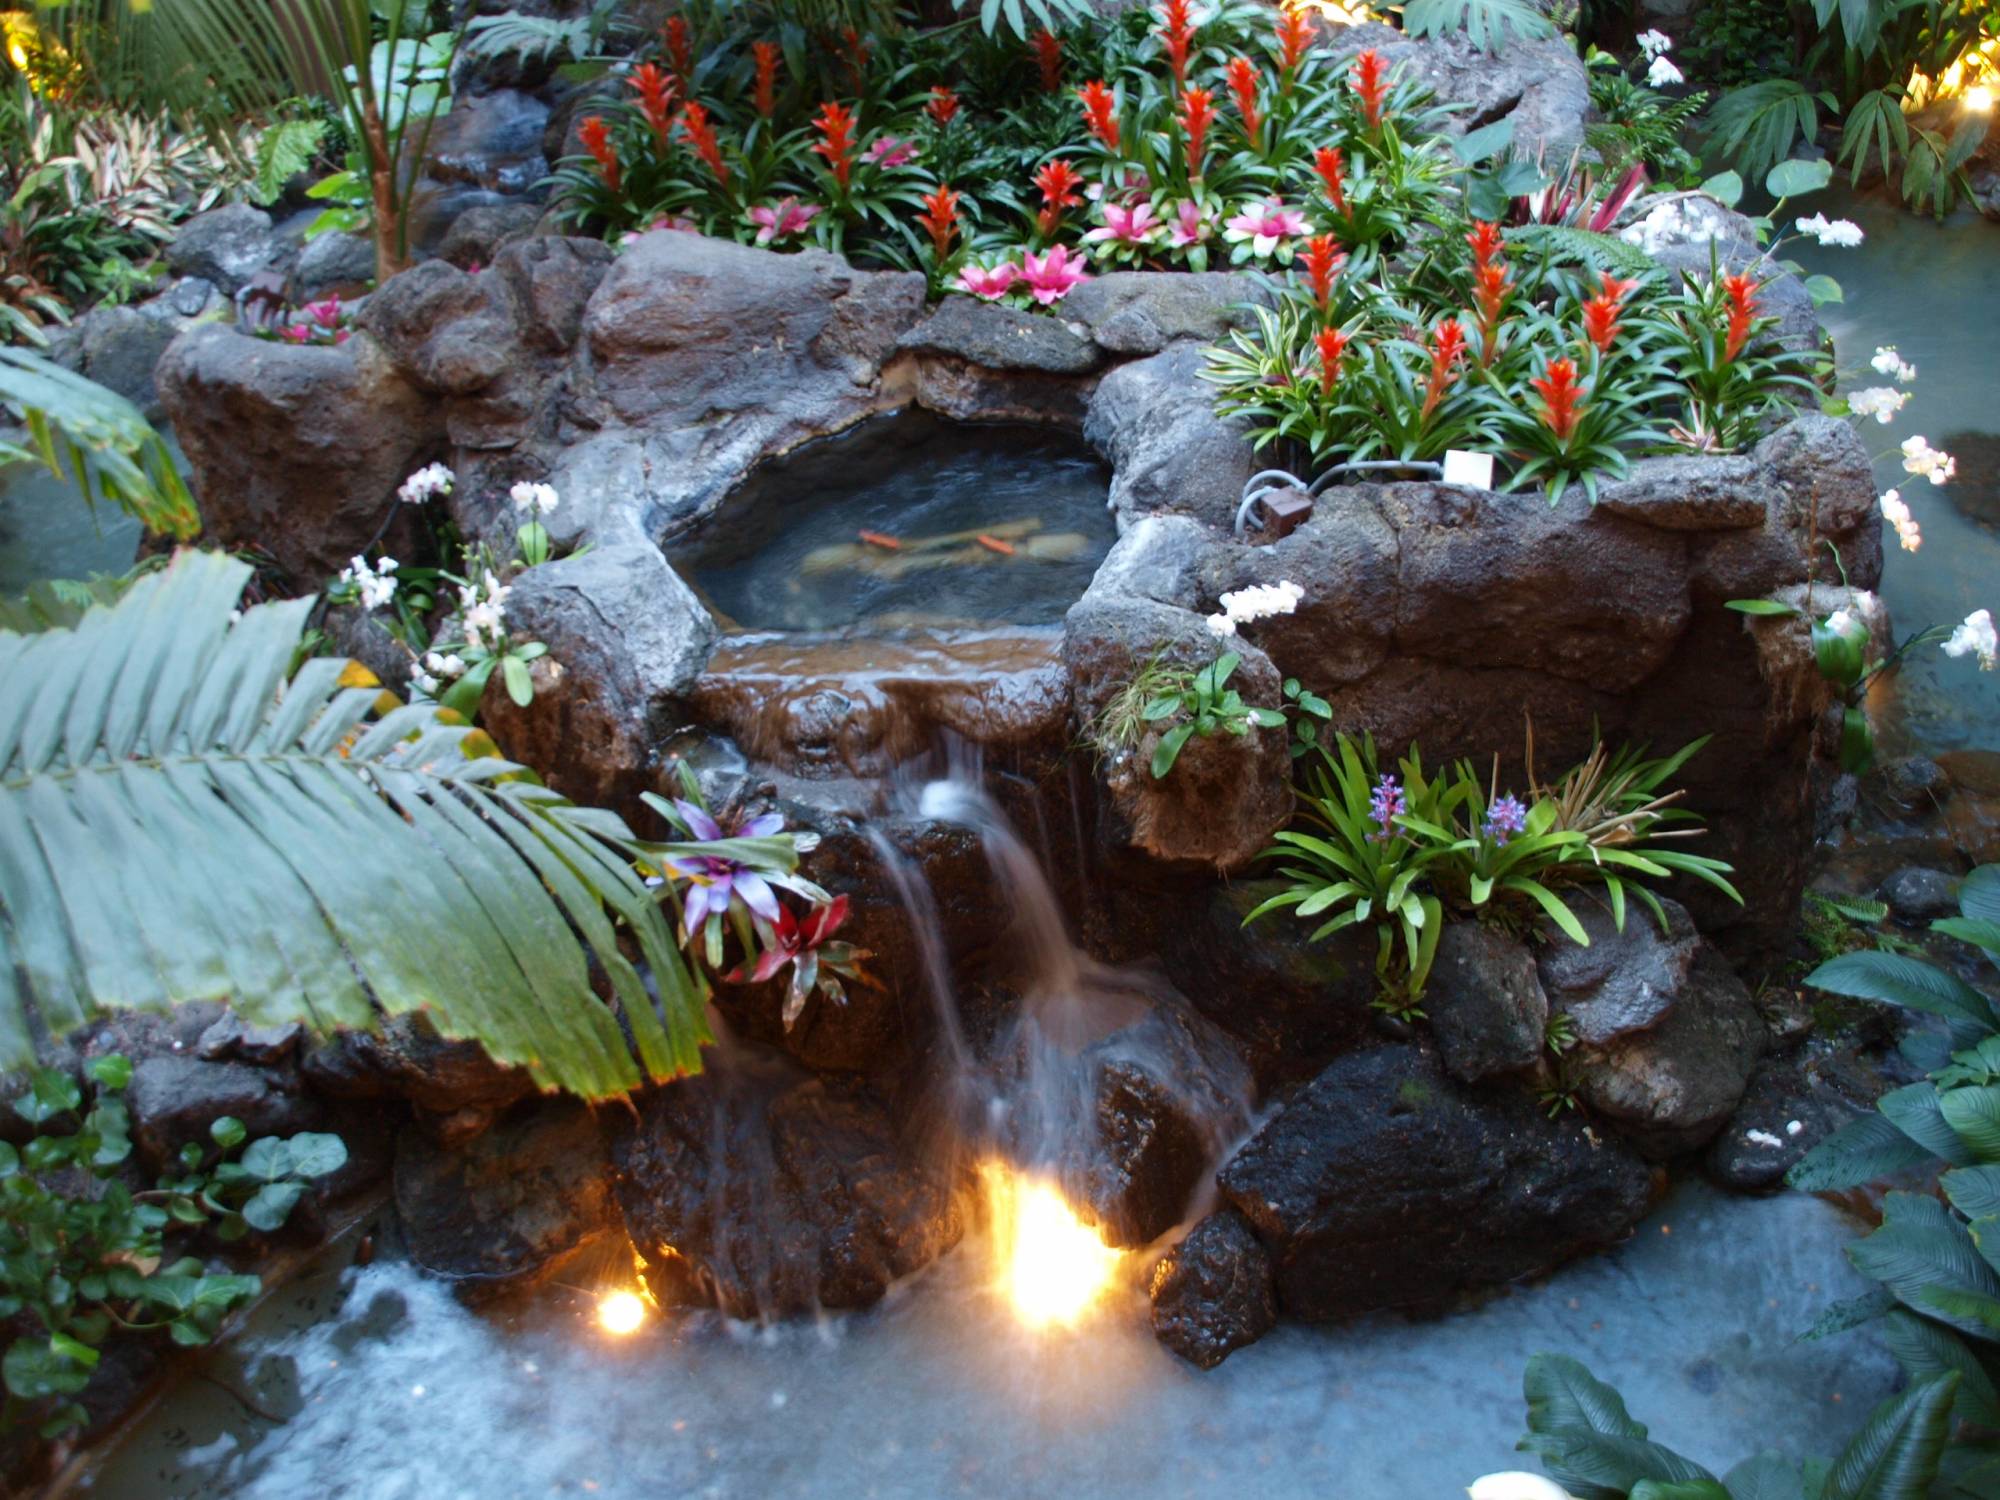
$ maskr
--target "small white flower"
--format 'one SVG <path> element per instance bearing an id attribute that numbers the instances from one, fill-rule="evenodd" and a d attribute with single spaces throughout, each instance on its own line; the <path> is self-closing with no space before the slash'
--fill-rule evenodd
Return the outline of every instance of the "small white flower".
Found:
<path id="1" fill-rule="evenodd" d="M 1877 372 L 1886 376 L 1893 376 L 1899 383 L 1910 384 L 1916 379 L 1917 369 L 1902 358 L 1894 346 L 1879 346 L 1870 364 Z"/>
<path id="2" fill-rule="evenodd" d="M 1954 658 L 1972 654 L 1976 656 L 1981 670 L 1992 671 L 2000 661 L 2000 634 L 1996 634 L 1995 624 L 1989 610 L 1981 609 L 1966 617 L 1941 647 L 1945 654 Z"/>
<path id="3" fill-rule="evenodd" d="M 1279 583 L 1251 585 L 1222 595 L 1220 599 L 1224 618 L 1231 624 L 1227 632 L 1216 630 L 1217 634 L 1233 634 L 1235 626 L 1278 615 L 1293 613 L 1304 594 L 1303 587 L 1289 581 Z M 1213 620 L 1219 617 L 1211 617 L 1211 630 L 1216 629 Z"/>
<path id="4" fill-rule="evenodd" d="M 1210 632 L 1219 638 L 1233 637 L 1237 632 L 1236 622 L 1227 613 L 1215 613 L 1206 617 L 1206 625 Z"/>
<path id="5" fill-rule="evenodd" d="M 1636 42 L 1646 57 L 1650 59 L 1659 57 L 1673 48 L 1673 40 L 1664 33 L 1656 29 L 1650 29 L 1636 36 Z"/>
<path id="6" fill-rule="evenodd" d="M 1647 71 L 1646 79 L 1648 84 L 1657 89 L 1683 82 L 1683 73 L 1667 56 L 1661 55 L 1654 57 Z"/>
<path id="7" fill-rule="evenodd" d="M 1563 1488 L 1541 1475 L 1518 1471 L 1511 1471 L 1486 1475 L 1475 1481 L 1466 1491 L 1471 1500 L 1574 1500 Z"/>
<path id="8" fill-rule="evenodd" d="M 396 581 L 393 576 L 398 564 L 393 558 L 385 558 L 373 568 L 363 556 L 355 556 L 337 578 L 338 582 L 354 588 L 360 605 L 366 611 L 372 611 L 392 601 L 396 591 Z"/>
<path id="9" fill-rule="evenodd" d="M 1942 485 L 1955 475 L 1955 459 L 1947 453 L 1932 448 L 1924 436 L 1916 435 L 1902 442 L 1901 449 L 1904 456 L 1903 468 L 1909 473 L 1926 477 L 1935 485 Z"/>
<path id="10" fill-rule="evenodd" d="M 1802 1121 L 1795 1119 L 1788 1122 L 1785 1127 L 1786 1135 L 1796 1137 L 1803 1132 L 1804 1128 Z"/>
<path id="11" fill-rule="evenodd" d="M 438 679 L 419 669 L 412 673 L 412 684 L 427 696 L 434 696 L 441 684 Z"/>
<path id="12" fill-rule="evenodd" d="M 1845 608 L 1840 608 L 1829 615 L 1824 623 L 1826 629 L 1834 634 L 1844 636 L 1852 633 L 1857 624 L 1855 616 Z"/>
<path id="13" fill-rule="evenodd" d="M 1781 1148 L 1784 1143 L 1778 1136 L 1759 1129 L 1751 1129 L 1745 1133 L 1745 1139 L 1748 1143 L 1768 1148 Z"/>
<path id="14" fill-rule="evenodd" d="M 554 487 L 546 483 L 522 482 L 514 485 L 510 491 L 510 498 L 516 510 L 525 513 L 532 511 L 538 515 L 547 515 L 557 508 L 559 501 L 558 493 Z"/>
<path id="15" fill-rule="evenodd" d="M 1867 387 L 1851 394 L 1848 399 L 1849 410 L 1858 418 L 1866 419 L 1871 417 L 1882 425 L 1889 425 L 1911 398 L 1910 393 L 1891 386 Z"/>
<path id="16" fill-rule="evenodd" d="M 405 503 L 422 504 L 438 496 L 451 494 L 455 479 L 453 471 L 441 463 L 432 463 L 410 474 L 399 488 L 397 494 L 399 500 Z"/>
<path id="17" fill-rule="evenodd" d="M 1903 549 L 1914 553 L 1920 548 L 1922 540 L 1920 529 L 1913 517 L 1909 506 L 1902 500 L 1899 490 L 1891 489 L 1881 496 L 1878 503 L 1882 513 L 1897 533 Z"/>
<path id="18" fill-rule="evenodd" d="M 467 665 L 463 659 L 454 652 L 445 656 L 442 665 L 441 675 L 450 678 L 456 678 L 463 675 L 467 669 Z"/>
<path id="19" fill-rule="evenodd" d="M 1799 233 L 1813 237 L 1823 246 L 1849 248 L 1860 245 L 1865 237 L 1860 227 L 1851 220 L 1830 220 L 1822 213 L 1795 221 Z"/>

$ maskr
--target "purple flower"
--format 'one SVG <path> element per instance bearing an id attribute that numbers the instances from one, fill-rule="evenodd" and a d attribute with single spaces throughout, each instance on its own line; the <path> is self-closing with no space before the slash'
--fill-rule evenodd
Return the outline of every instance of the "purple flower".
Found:
<path id="1" fill-rule="evenodd" d="M 1496 799 L 1487 811 L 1483 827 L 1483 832 L 1504 847 L 1512 836 L 1524 830 L 1528 810 L 1513 794 L 1504 794 Z"/>
<path id="2" fill-rule="evenodd" d="M 1372 793 L 1370 815 L 1380 826 L 1380 832 L 1369 834 L 1371 840 L 1385 842 L 1398 834 L 1392 821 L 1405 812 L 1404 794 L 1397 777 L 1383 774 L 1379 779 Z"/>
<path id="3" fill-rule="evenodd" d="M 764 877 L 740 861 L 725 856 L 682 854 L 664 859 L 665 870 L 690 881 L 685 897 L 684 930 L 691 939 L 711 915 L 725 915 L 733 897 L 740 896 L 751 911 L 775 924 L 781 912 L 774 892 Z M 774 811 L 744 821 L 727 831 L 708 813 L 689 801 L 675 799 L 674 805 L 697 843 L 710 843 L 725 839 L 770 837 L 784 829 L 784 818 Z"/>

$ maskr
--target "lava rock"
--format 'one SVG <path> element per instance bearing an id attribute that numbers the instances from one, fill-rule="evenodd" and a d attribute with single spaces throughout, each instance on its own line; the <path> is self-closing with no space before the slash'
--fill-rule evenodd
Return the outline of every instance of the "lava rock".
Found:
<path id="1" fill-rule="evenodd" d="M 1060 320 L 969 297 L 948 297 L 921 323 L 901 336 L 899 349 L 966 360 L 987 369 L 1067 375 L 1089 374 L 1102 363 L 1102 355 L 1092 343 Z"/>
<path id="2" fill-rule="evenodd" d="M 1666 934 L 1644 913 L 1631 911 L 1621 932 L 1609 911 L 1591 902 L 1573 902 L 1572 907 L 1591 941 L 1587 947 L 1557 936 L 1542 951 L 1538 973 L 1552 1010 L 1568 1014 L 1578 1041 L 1594 1046 L 1657 1024 L 1682 992 L 1702 941 L 1685 909 L 1670 900 L 1661 900 L 1669 921 Z"/>
<path id="3" fill-rule="evenodd" d="M 1154 355 L 1181 338 L 1213 343 L 1251 322 L 1251 307 L 1268 304 L 1269 296 L 1250 276 L 1229 272 L 1184 273 L 1114 272 L 1098 275 L 1074 289 L 1062 302 L 1062 316 L 1082 323 L 1098 348 L 1125 357 Z"/>
<path id="4" fill-rule="evenodd" d="M 468 1143 L 446 1146 L 425 1130 L 406 1127 L 397 1138 L 393 1175 L 394 1199 L 413 1261 L 427 1271 L 455 1283 L 488 1289 L 517 1288 L 543 1281 L 573 1256 L 617 1231 L 620 1219 L 611 1191 L 608 1153 L 593 1112 L 571 1099 L 537 1101 L 508 1115 Z"/>
<path id="5" fill-rule="evenodd" d="M 511 758 L 542 768 L 550 784 L 577 801 L 600 805 L 651 788 L 654 750 L 665 729 L 665 710 L 692 687 L 718 635 L 713 620 L 654 545 L 642 539 L 609 544 L 529 569 L 514 579 L 508 603 L 509 629 L 549 646 L 548 662 L 530 705 L 516 705 L 496 678 L 484 702 L 484 723 Z"/>
<path id="6" fill-rule="evenodd" d="M 1272 1256 L 1279 1307 L 1298 1319 L 1331 1321 L 1383 1309 L 1428 1310 L 1444 1307 L 1459 1291 L 1511 1281 L 1617 1240 L 1644 1214 L 1651 1196 L 1651 1173 L 1630 1149 L 1613 1139 L 1600 1139 L 1574 1118 L 1551 1120 L 1526 1091 L 1490 1086 L 1472 1090 L 1453 1081 L 1431 1057 L 1411 1046 L 1388 1045 L 1338 1059 L 1294 1097 L 1223 1166 L 1217 1178 L 1224 1197 L 1242 1213 Z"/>
<path id="7" fill-rule="evenodd" d="M 776 1317 L 871 1305 L 897 1280 L 922 1268 L 957 1242 L 963 1231 L 962 1209 L 948 1163 L 929 1158 L 904 1138 L 885 1107 L 864 1087 L 828 1078 L 800 1078 L 781 1062 L 740 1056 L 732 1061 L 714 1060 L 706 1073 L 653 1090 L 638 1101 L 636 1119 L 616 1118 L 612 1126 L 614 1188 L 631 1240 L 648 1264 L 648 1276 L 661 1300 L 711 1302 L 735 1317 Z"/>
<path id="8" fill-rule="evenodd" d="M 1940 871 L 1914 866 L 1907 866 L 1894 872 L 1882 882 L 1878 894 L 1898 918 L 1910 922 L 1926 921 L 1958 914 L 1959 879 Z"/>
<path id="9" fill-rule="evenodd" d="M 135 1065 L 125 1096 L 132 1123 L 132 1138 L 151 1168 L 165 1170 L 184 1144 L 195 1143 L 206 1149 L 214 1145 L 208 1129 L 215 1120 L 226 1115 L 240 1120 L 251 1137 L 288 1135 L 324 1127 L 325 1113 L 314 1100 L 286 1085 L 291 1081 L 272 1070 L 242 1063 L 205 1061 L 195 1056 L 149 1056 Z"/>
<path id="10" fill-rule="evenodd" d="M 1201 1369 L 1214 1368 L 1236 1350 L 1262 1338 L 1276 1324 L 1277 1308 L 1270 1257 L 1245 1217 L 1231 1208 L 1208 1215 L 1155 1265 L 1150 1286 L 1154 1332 L 1163 1345 Z"/>
<path id="11" fill-rule="evenodd" d="M 333 231 L 312 238 L 302 247 L 292 274 L 297 300 L 308 301 L 334 294 L 353 298 L 375 281 L 377 269 L 376 249 L 372 239 L 364 235 Z"/>
<path id="12" fill-rule="evenodd" d="M 1110 498 L 1123 527 L 1155 511 L 1192 515 L 1219 529 L 1230 527 L 1245 484 L 1257 465 L 1242 425 L 1216 416 L 1211 388 L 1202 380 L 1205 346 L 1191 339 L 1178 341 L 1156 355 L 1119 365 L 1101 379 L 1087 411 L 1083 433 L 1115 466 Z"/>
<path id="13" fill-rule="evenodd" d="M 302 1023 L 295 1021 L 272 1025 L 248 1024 L 232 1009 L 203 1031 L 197 1043 L 198 1054 L 205 1060 L 236 1060 L 259 1065 L 284 1062 L 295 1054 L 305 1033 Z"/>
<path id="14" fill-rule="evenodd" d="M 1524 944 L 1479 923 L 1451 922 L 1441 934 L 1425 996 L 1425 1005 L 1446 1069 L 1463 1082 L 1473 1083 L 1492 1075 L 1531 1068 L 1541 1058 L 1550 1006 L 1538 977 L 1535 959 Z"/>
<path id="15" fill-rule="evenodd" d="M 374 1032 L 343 1032 L 311 1049 L 301 1064 L 307 1081 L 319 1092 L 343 1100 L 403 1099 L 432 1114 L 450 1119 L 468 1110 L 490 1116 L 536 1091 L 527 1070 L 496 1063 L 476 1041 L 442 1038 L 420 1014 L 390 1017 Z"/>
<path id="16" fill-rule="evenodd" d="M 511 361 L 514 330 L 495 281 L 465 274 L 449 262 L 433 259 L 392 278 L 367 301 L 360 323 L 388 352 L 402 374 L 420 389 L 434 394 L 460 396 L 482 391 L 505 374 Z"/>
<path id="17" fill-rule="evenodd" d="M 287 243 L 273 231 L 270 215 L 246 204 L 234 203 L 193 215 L 184 223 L 164 253 L 168 265 L 177 275 L 201 277 L 231 296 L 260 272 L 270 268 L 288 252 Z"/>
<path id="18" fill-rule="evenodd" d="M 1905 757 L 1880 767 L 1877 783 L 1883 795 L 1899 807 L 1918 810 L 1927 808 L 1949 795 L 1950 779 L 1938 762 L 1925 757 Z"/>
<path id="19" fill-rule="evenodd" d="M 1709 1175 L 1724 1186 L 1743 1192 L 1771 1192 L 1783 1186 L 1784 1176 L 1814 1146 L 1854 1116 L 1857 1110 L 1829 1089 L 1816 1087 L 1798 1053 L 1781 1058 L 1768 1058 L 1759 1064 L 1739 1105 L 1709 1146 L 1704 1160 Z"/>
<path id="20" fill-rule="evenodd" d="M 439 249 L 440 258 L 465 270 L 491 264 L 504 245 L 532 234 L 541 217 L 541 207 L 532 203 L 507 203 L 472 207 L 464 211 L 453 223 Z"/>
<path id="21" fill-rule="evenodd" d="M 179 330 L 179 322 L 150 315 L 132 306 L 100 306 L 86 313 L 75 323 L 70 358 L 63 362 L 133 403 L 146 415 L 156 419 L 162 409 L 154 376 L 158 363 Z"/>

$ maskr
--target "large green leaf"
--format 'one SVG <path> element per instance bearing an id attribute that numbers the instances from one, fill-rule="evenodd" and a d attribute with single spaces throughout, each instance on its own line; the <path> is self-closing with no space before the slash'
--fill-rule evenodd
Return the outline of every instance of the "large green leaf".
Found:
<path id="1" fill-rule="evenodd" d="M 1541 1354 L 1531 1358 L 1524 1376 L 1529 1430 L 1518 1446 L 1539 1456 L 1552 1476 L 1580 1500 L 1621 1500 L 1644 1480 L 1673 1484 L 1715 1480 L 1714 1476 L 1697 1464 L 1648 1439 L 1646 1427 L 1631 1417 L 1617 1391 L 1595 1378 L 1582 1363 L 1566 1356 Z"/>
<path id="2" fill-rule="evenodd" d="M 1970 1152 L 1973 1161 L 1984 1163 L 2000 1163 L 2000 1086 L 1984 1085 L 1948 1089 L 1938 1096 L 1937 1104 L 1942 1118 Z M 1955 1166 L 1971 1165 L 1972 1161 L 1962 1161 L 1940 1151 Z"/>
<path id="3" fill-rule="evenodd" d="M 2000 1309 L 2000 1280 L 1982 1257 L 1964 1226 L 1937 1200 L 1910 1193 L 1891 1193 L 1884 1199 L 1884 1222 L 1880 1227 L 1848 1248 L 1849 1259 L 1865 1274 L 1887 1286 L 1906 1306 L 1943 1320 L 1976 1337 L 1993 1340 L 1997 1332 L 1988 1319 Z M 1940 1305 L 1939 1293 L 1951 1294 L 1952 1306 Z"/>
<path id="4" fill-rule="evenodd" d="M 1819 966 L 1805 979 L 1808 985 L 1831 993 L 1886 1002 L 1973 1025 L 1988 1033 L 2000 1028 L 1990 1005 L 1973 987 L 1929 963 L 1908 956 L 1868 949 L 1842 955 Z"/>
<path id="5" fill-rule="evenodd" d="M 1862 1185 L 1930 1160 L 1933 1154 L 1880 1114 L 1869 1114 L 1854 1120 L 1813 1148 L 1787 1174 L 1787 1183 L 1796 1190 L 1807 1192 L 1835 1191 Z"/>
<path id="6" fill-rule="evenodd" d="M 311 600 L 259 605 L 230 618 L 250 569 L 225 555 L 185 552 L 109 606 L 90 609 L 73 628 L 0 635 L 0 1066 L 27 1060 L 33 1023 L 57 1035 L 104 1011 L 226 998 L 253 1024 L 301 1021 L 319 1033 L 422 1010 L 444 1036 L 478 1039 L 495 1058 L 527 1067 L 541 1084 L 602 1098 L 699 1066 L 705 995 L 635 862 L 646 850 L 614 815 L 569 804 L 517 766 L 477 749 L 434 705 L 408 705 L 375 719 L 376 692 L 339 686 L 343 662 L 316 658 L 286 680 Z M 629 933 L 648 962 L 658 1002 L 619 945 Z M 589 957 L 608 975 L 616 1007 L 592 993 Z"/>
<path id="7" fill-rule="evenodd" d="M 1954 1372 L 1960 1379 L 1956 1400 L 1956 1417 L 1988 1427 L 2000 1427 L 2000 1394 L 1981 1360 L 1957 1333 L 1929 1319 L 1901 1310 L 1888 1314 L 1882 1321 L 1883 1340 L 1913 1380 Z"/>
<path id="8" fill-rule="evenodd" d="M 1408 0 L 1402 9 L 1405 32 L 1418 37 L 1461 32 L 1480 50 L 1495 51 L 1510 40 L 1529 41 L 1553 35 L 1554 28 L 1545 14 L 1528 0 Z"/>
<path id="9" fill-rule="evenodd" d="M 1931 1153 L 1955 1166 L 1969 1166 L 1981 1159 L 1946 1116 L 1944 1098 L 1932 1083 L 1923 1082 L 1888 1092 L 1878 1102 L 1878 1108 L 1896 1127 Z M 1957 1112 L 1967 1117 L 1969 1123 L 1975 1123 L 1973 1111 L 1962 1108 Z"/>
<path id="10" fill-rule="evenodd" d="M 1928 1378 L 1880 1404 L 1832 1466 L 1821 1500 L 1927 1500 L 1948 1433 L 1959 1377 L 1955 1371 Z"/>
<path id="11" fill-rule="evenodd" d="M 1725 1485 L 1732 1500 L 1806 1500 L 1797 1464 L 1774 1453 L 1766 1453 L 1743 1461 L 1724 1476 Z"/>

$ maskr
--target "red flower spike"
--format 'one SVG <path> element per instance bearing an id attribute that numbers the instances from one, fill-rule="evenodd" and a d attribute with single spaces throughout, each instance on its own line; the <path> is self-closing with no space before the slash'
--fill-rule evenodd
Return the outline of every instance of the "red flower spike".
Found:
<path id="1" fill-rule="evenodd" d="M 940 186 L 935 192 L 923 195 L 927 212 L 918 215 L 915 221 L 930 234 L 936 259 L 941 264 L 949 258 L 951 243 L 958 231 L 957 218 L 958 194 L 948 184 Z"/>
<path id="2" fill-rule="evenodd" d="M 1608 273 L 1600 273 L 1602 289 L 1599 295 L 1586 302 L 1582 311 L 1586 335 L 1601 353 L 1608 353 L 1622 325 L 1618 318 L 1624 299 L 1638 284 L 1637 280 L 1622 280 Z"/>
<path id="3" fill-rule="evenodd" d="M 1350 213 L 1344 193 L 1344 157 L 1340 148 L 1322 147 L 1315 153 L 1315 170 L 1321 180 L 1329 200 L 1338 214 L 1344 218 Z"/>
<path id="4" fill-rule="evenodd" d="M 866 69 L 871 57 L 871 49 L 867 41 L 858 30 L 848 26 L 843 32 L 847 53 L 845 60 L 850 79 L 856 93 L 864 91 Z"/>
<path id="5" fill-rule="evenodd" d="M 1434 332 L 1430 350 L 1431 366 L 1422 413 L 1423 420 L 1428 420 L 1448 389 L 1458 378 L 1458 364 L 1465 351 L 1466 343 L 1463 328 L 1456 319 L 1445 319 L 1439 323 Z"/>
<path id="6" fill-rule="evenodd" d="M 1559 441 L 1566 442 L 1571 436 L 1582 413 L 1582 397 L 1587 393 L 1577 384 L 1577 369 L 1569 358 L 1559 358 L 1550 362 L 1543 377 L 1531 379 L 1530 384 L 1543 400 L 1542 422 Z"/>
<path id="7" fill-rule="evenodd" d="M 1258 105 L 1258 72 L 1247 58 L 1238 57 L 1230 61 L 1225 71 L 1227 84 L 1243 122 L 1246 136 L 1254 143 L 1258 137 L 1261 121 Z"/>
<path id="8" fill-rule="evenodd" d="M 754 100 L 757 113 L 765 119 L 771 119 L 775 113 L 776 85 L 782 51 L 776 43 L 760 41 L 753 44 L 755 63 L 755 85 Z"/>
<path id="9" fill-rule="evenodd" d="M 1328 311 L 1333 280 L 1346 258 L 1332 235 L 1319 235 L 1306 239 L 1304 261 L 1308 284 L 1312 291 L 1316 305 L 1323 316 Z"/>
<path id="10" fill-rule="evenodd" d="M 1065 208 L 1076 206 L 1080 201 L 1076 191 L 1083 179 L 1066 160 L 1058 158 L 1045 163 L 1035 174 L 1033 180 L 1043 198 L 1043 206 L 1037 217 L 1043 235 L 1053 234 Z"/>
<path id="11" fill-rule="evenodd" d="M 1310 45 L 1312 38 L 1312 24 L 1303 6 L 1289 1 L 1279 8 L 1276 31 L 1283 91 L 1289 93 L 1294 76 Z"/>
<path id="12" fill-rule="evenodd" d="M 1475 221 L 1473 232 L 1465 236 L 1473 252 L 1475 266 L 1485 266 L 1504 250 L 1504 241 L 1497 224 L 1485 221 Z"/>
<path id="13" fill-rule="evenodd" d="M 666 147 L 674 116 L 678 86 L 674 78 L 655 64 L 645 63 L 635 69 L 628 80 L 639 96 L 640 111 L 660 148 Z"/>
<path id="14" fill-rule="evenodd" d="M 609 137 L 608 129 L 602 117 L 592 115 L 586 118 L 579 124 L 579 137 L 585 149 L 596 161 L 606 186 L 613 193 L 619 192 L 622 184 L 620 165 L 615 147 Z"/>
<path id="15" fill-rule="evenodd" d="M 690 101 L 683 111 L 682 123 L 690 142 L 699 156 L 722 186 L 728 187 L 730 175 L 721 153 L 714 129 L 709 120 L 705 107 L 698 102 Z"/>
<path id="16" fill-rule="evenodd" d="M 1335 328 L 1326 328 L 1314 335 L 1321 366 L 1321 380 L 1323 388 L 1330 392 L 1340 381 L 1345 350 L 1349 341 L 1345 333 Z"/>
<path id="17" fill-rule="evenodd" d="M 672 69 L 681 85 L 685 88 L 691 80 L 694 62 L 689 25 L 684 16 L 675 15 L 666 22 L 665 33 L 666 48 Z"/>
<path id="18" fill-rule="evenodd" d="M 1760 285 L 1752 274 L 1740 273 L 1725 276 L 1722 283 L 1729 302 L 1725 362 L 1733 361 L 1741 351 L 1748 339 L 1759 309 L 1757 295 Z"/>
<path id="19" fill-rule="evenodd" d="M 1191 180 L 1202 176 L 1207 131 L 1214 118 L 1211 90 L 1195 88 L 1186 90 L 1182 97 L 1178 120 L 1185 136 L 1188 173 Z"/>
<path id="20" fill-rule="evenodd" d="M 1056 93 L 1061 87 L 1062 56 L 1060 40 L 1048 29 L 1044 28 L 1037 33 L 1034 42 L 1034 48 L 1041 78 L 1044 93 Z"/>
<path id="21" fill-rule="evenodd" d="M 959 101 L 953 90 L 941 85 L 932 87 L 929 99 L 925 107 L 928 115 L 940 127 L 948 126 L 955 117 L 959 109 Z"/>
<path id="22" fill-rule="evenodd" d="M 1186 85 L 1187 62 L 1195 31 L 1190 12 L 1189 0 L 1164 0 L 1162 8 L 1162 23 L 1156 32 L 1163 40 L 1177 89 L 1184 90 Z"/>
<path id="23" fill-rule="evenodd" d="M 1120 128 L 1116 112 L 1116 95 L 1101 81 L 1093 81 L 1084 85 L 1078 92 L 1088 127 L 1097 140 L 1109 151 L 1118 153 L 1121 141 Z"/>
<path id="24" fill-rule="evenodd" d="M 809 149 L 826 161 L 838 186 L 844 192 L 849 185 L 854 159 L 854 114 L 839 103 L 830 101 L 823 104 L 813 124 L 823 139 Z"/>
<path id="25" fill-rule="evenodd" d="M 1359 53 L 1350 77 L 1361 103 L 1365 122 L 1371 132 L 1378 130 L 1382 124 L 1388 92 L 1386 77 L 1386 65 L 1380 54 L 1372 48 Z"/>

